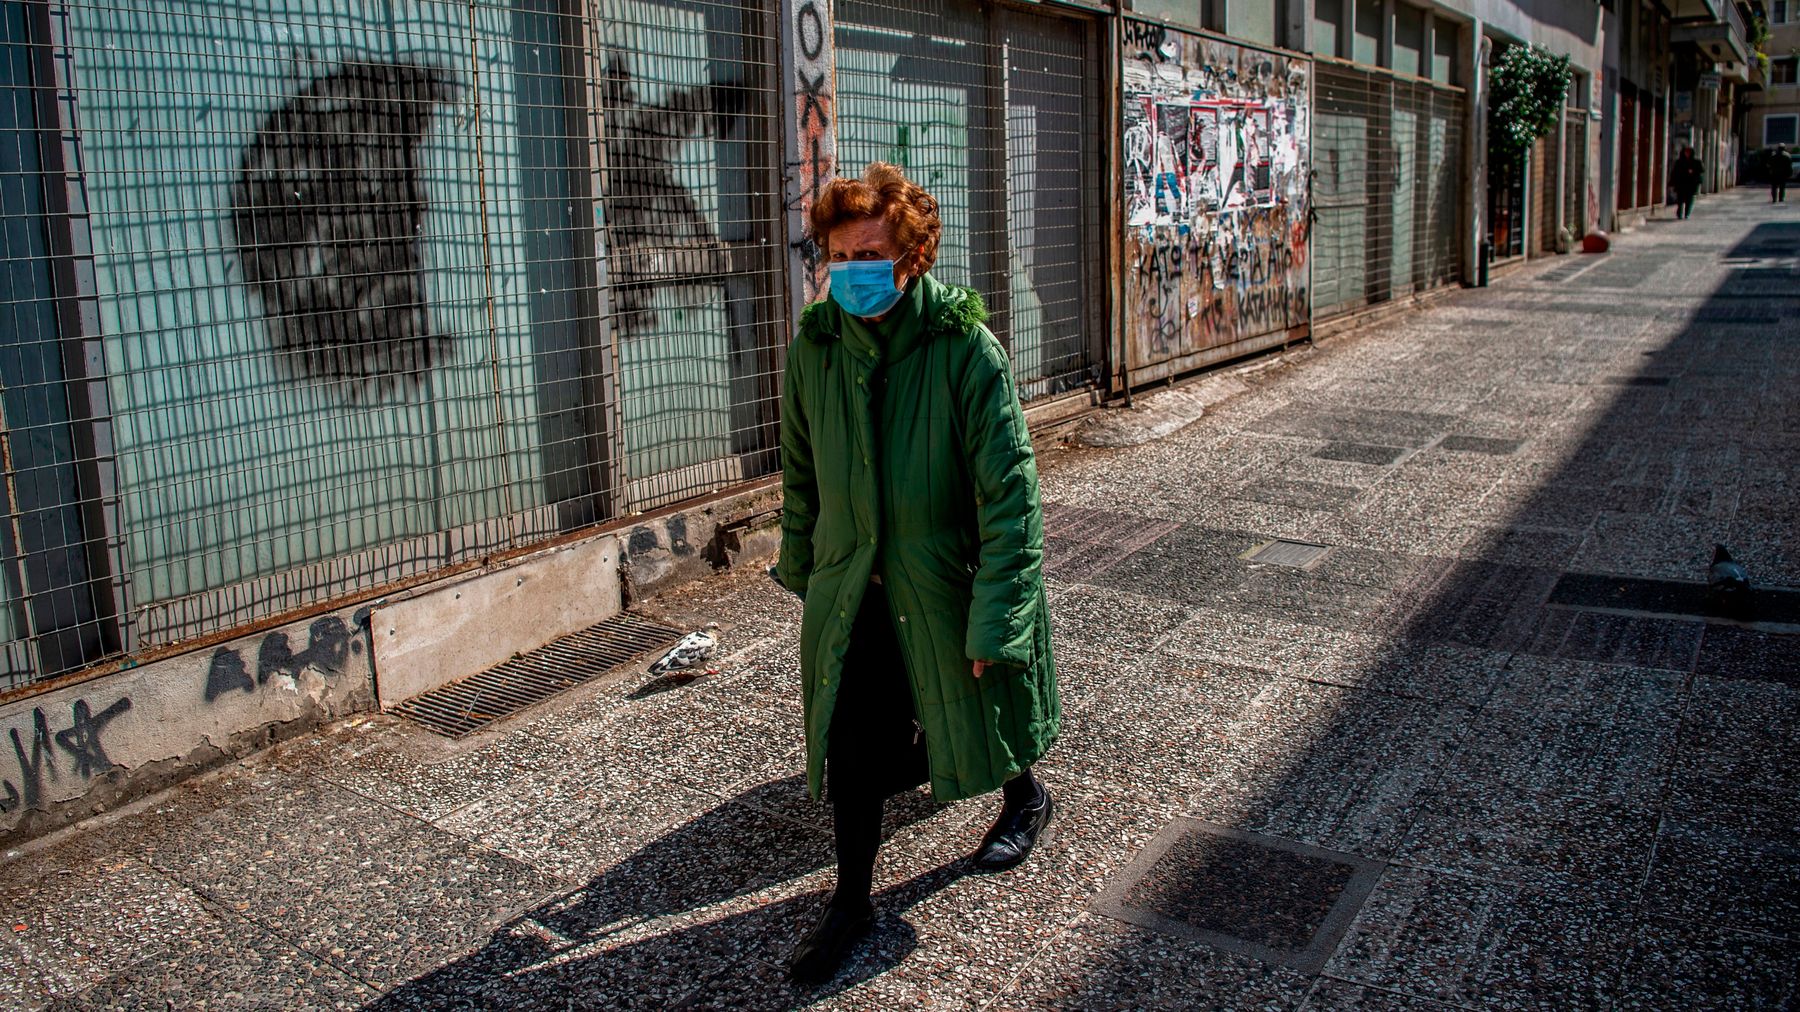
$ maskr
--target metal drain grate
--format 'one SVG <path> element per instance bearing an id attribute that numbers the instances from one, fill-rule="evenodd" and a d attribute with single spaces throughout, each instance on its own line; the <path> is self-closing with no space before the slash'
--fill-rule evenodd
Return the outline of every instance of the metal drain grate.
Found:
<path id="1" fill-rule="evenodd" d="M 1557 607 L 1683 618 L 1729 618 L 1778 626 L 1800 626 L 1800 590 L 1777 587 L 1753 587 L 1737 612 L 1731 615 L 1720 615 L 1705 584 L 1696 582 L 1631 578 L 1602 574 L 1564 573 L 1553 588 L 1547 603 Z"/>
<path id="2" fill-rule="evenodd" d="M 1320 560 L 1331 550 L 1331 546 L 1281 539 L 1276 539 L 1262 543 L 1242 556 L 1246 561 L 1257 564 L 1286 566 L 1296 568 L 1305 568 Z"/>
<path id="3" fill-rule="evenodd" d="M 405 701 L 394 710 L 441 735 L 454 738 L 465 736 L 494 721 L 569 688 L 582 684 L 647 652 L 672 645 L 683 633 L 626 612 L 466 678 Z"/>
<path id="4" fill-rule="evenodd" d="M 1408 452 L 1405 448 L 1345 442 L 1334 442 L 1312 454 L 1313 458 L 1373 465 L 1392 465 Z"/>
<path id="5" fill-rule="evenodd" d="M 1317 973 L 1343 937 L 1380 876 L 1383 866 L 1368 859 L 1181 817 L 1162 829 L 1094 904 L 1098 913 L 1169 935 L 1190 938 L 1215 947 L 1307 973 Z"/>
<path id="6" fill-rule="evenodd" d="M 1447 436 L 1438 446 L 1445 451 L 1475 453 L 1499 456 L 1513 454 L 1522 444 L 1522 439 L 1466 436 L 1462 435 Z"/>

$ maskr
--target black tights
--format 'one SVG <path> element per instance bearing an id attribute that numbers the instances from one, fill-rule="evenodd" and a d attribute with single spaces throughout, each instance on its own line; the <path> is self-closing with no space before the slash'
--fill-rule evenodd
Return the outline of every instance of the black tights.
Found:
<path id="1" fill-rule="evenodd" d="M 838 867 L 838 881 L 832 901 L 835 905 L 862 908 L 869 904 L 872 890 L 873 872 L 880 843 L 884 799 L 878 791 L 832 791 L 831 795 Z M 1003 803 L 1008 810 L 1029 805 L 1040 796 L 1041 787 L 1028 768 L 1003 785 Z"/>
<path id="2" fill-rule="evenodd" d="M 873 872 L 880 843 L 884 800 L 878 792 L 851 792 L 835 791 L 832 799 L 833 819 L 838 868 L 838 880 L 833 902 L 841 906 L 863 907 L 868 905 L 872 889 Z"/>
<path id="3" fill-rule="evenodd" d="M 871 583 L 865 590 L 844 662 L 831 722 L 826 768 L 826 789 L 832 807 L 838 866 L 838 884 L 833 903 L 857 908 L 866 907 L 870 897 L 886 796 L 917 787 L 927 781 L 927 757 L 920 727 L 916 724 L 912 692 L 883 588 Z M 1040 788 L 1028 769 L 1004 784 L 1005 805 L 1012 810 L 1031 804 L 1039 795 Z"/>

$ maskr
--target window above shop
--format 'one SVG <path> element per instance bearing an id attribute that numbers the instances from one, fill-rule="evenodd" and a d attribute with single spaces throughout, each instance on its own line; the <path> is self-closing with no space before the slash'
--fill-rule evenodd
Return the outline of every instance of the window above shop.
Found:
<path id="1" fill-rule="evenodd" d="M 1316 0 L 1313 12 L 1313 46 L 1316 56 L 1335 57 L 1340 55 L 1339 41 L 1344 23 L 1344 0 Z"/>
<path id="2" fill-rule="evenodd" d="M 1423 64 L 1422 59 L 1426 42 L 1426 15 L 1424 10 L 1407 4 L 1396 4 L 1393 31 L 1393 50 L 1392 59 L 1393 69 L 1409 75 L 1428 76 L 1429 68 Z"/>
<path id="3" fill-rule="evenodd" d="M 1459 27 L 1441 17 L 1434 19 L 1433 44 L 1429 76 L 1432 80 L 1445 83 L 1451 83 L 1455 80 L 1458 49 Z"/>
<path id="4" fill-rule="evenodd" d="M 1277 13 L 1275 0 L 1231 0 L 1225 7 L 1225 33 L 1235 38 L 1272 46 L 1278 43 Z"/>
<path id="5" fill-rule="evenodd" d="M 1380 64 L 1382 38 L 1386 9 L 1386 4 L 1381 0 L 1350 0 L 1355 10 L 1351 58 L 1357 62 L 1373 65 Z"/>
<path id="6" fill-rule="evenodd" d="M 1134 14 L 1165 20 L 1172 24 L 1196 28 L 1208 27 L 1203 17 L 1203 0 L 1131 0 L 1130 9 Z"/>

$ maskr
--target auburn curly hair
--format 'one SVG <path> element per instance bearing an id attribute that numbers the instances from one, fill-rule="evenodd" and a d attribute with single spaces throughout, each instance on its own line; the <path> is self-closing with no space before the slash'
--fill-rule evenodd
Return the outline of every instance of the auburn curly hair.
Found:
<path id="1" fill-rule="evenodd" d="M 897 166 L 884 162 L 875 162 L 868 165 L 860 179 L 835 178 L 824 187 L 810 209 L 809 217 L 813 238 L 823 250 L 829 250 L 829 234 L 838 226 L 861 219 L 880 217 L 890 224 L 898 247 L 918 257 L 921 272 L 930 269 L 935 262 L 942 230 L 938 202 L 921 187 L 908 179 Z"/>

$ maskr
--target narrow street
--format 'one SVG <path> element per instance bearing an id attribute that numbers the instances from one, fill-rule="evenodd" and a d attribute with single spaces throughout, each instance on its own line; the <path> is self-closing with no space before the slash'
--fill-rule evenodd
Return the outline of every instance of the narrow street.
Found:
<path id="1" fill-rule="evenodd" d="M 1021 870 L 984 878 L 960 869 L 994 814 L 992 798 L 940 808 L 920 794 L 889 806 L 892 834 L 878 866 L 876 932 L 837 981 L 816 992 L 791 991 L 779 967 L 833 881 L 829 810 L 804 796 L 795 602 L 752 565 L 644 606 L 677 626 L 721 623 L 725 657 L 717 674 L 658 693 L 639 665 L 452 744 L 398 718 L 367 716 L 280 746 L 6 857 L 0 1005 L 11 1008 L 978 1008 L 1013 1009 L 1792 1008 L 1800 982 L 1800 605 L 1800 505 L 1800 208 L 1747 188 L 1702 201 L 1691 221 L 1658 221 L 1618 239 L 1611 255 L 1560 257 L 1242 374 L 1248 389 L 1171 435 L 1126 449 L 1046 449 L 1044 483 L 1065 736 L 1039 769 L 1060 807 L 1048 840 Z M 1758 589 L 1743 620 L 1710 616 L 1704 587 L 1716 543 L 1726 545 Z"/>

